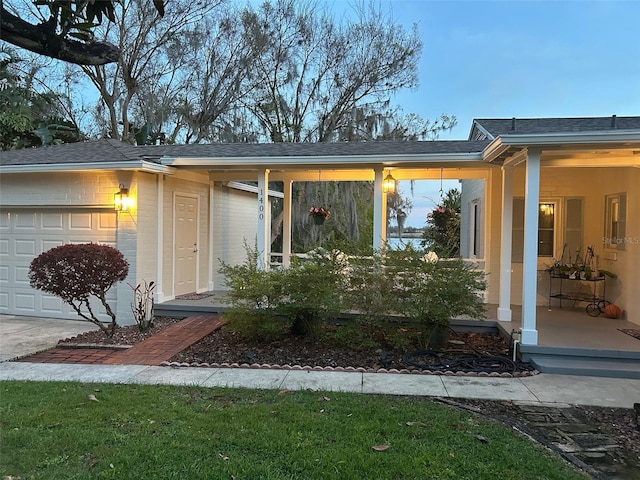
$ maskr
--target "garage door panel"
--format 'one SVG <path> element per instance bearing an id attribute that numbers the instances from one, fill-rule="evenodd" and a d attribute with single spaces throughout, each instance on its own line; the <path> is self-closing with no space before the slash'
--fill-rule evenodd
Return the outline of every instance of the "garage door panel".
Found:
<path id="1" fill-rule="evenodd" d="M 34 316 L 47 316 L 55 318 L 79 318 L 72 308 L 56 296 L 34 289 L 29 285 L 28 272 L 30 263 L 37 255 L 52 248 L 69 243 L 98 243 L 116 246 L 116 216 L 114 212 L 79 211 L 52 211 L 36 212 L 29 210 L 2 211 L 0 217 L 1 240 L 0 245 L 0 313 Z M 112 308 L 116 309 L 116 296 L 115 288 L 108 291 L 107 298 Z M 91 305 L 98 312 L 104 312 L 99 300 Z M 97 316 L 102 320 L 110 320 L 105 312 Z"/>
<path id="2" fill-rule="evenodd" d="M 29 266 L 15 266 L 14 269 L 15 274 L 13 279 L 17 287 L 29 287 L 29 280 L 28 276 Z"/>
<path id="3" fill-rule="evenodd" d="M 46 294 L 42 294 L 41 299 L 41 310 L 49 315 L 56 313 L 60 314 L 64 313 L 66 306 L 62 300 L 58 297 Z"/>
<path id="4" fill-rule="evenodd" d="M 102 231 L 109 232 L 115 232 L 117 227 L 116 222 L 116 216 L 112 214 L 98 213 L 98 229 Z"/>
<path id="5" fill-rule="evenodd" d="M 42 240 L 41 243 L 40 252 L 44 252 L 56 247 L 59 246 L 63 245 L 65 242 L 62 240 L 53 240 L 49 239 L 47 240 Z"/>
<path id="6" fill-rule="evenodd" d="M 13 227 L 17 230 L 29 231 L 28 230 L 35 231 L 37 223 L 36 220 L 36 213 L 19 212 L 14 214 Z"/>
<path id="7" fill-rule="evenodd" d="M 42 229 L 48 231 L 57 231 L 64 232 L 64 215 L 61 213 L 42 213 L 41 223 Z"/>
<path id="8" fill-rule="evenodd" d="M 16 311 L 25 311 L 32 312 L 35 308 L 36 304 L 35 293 L 15 293 L 15 307 Z"/>
<path id="9" fill-rule="evenodd" d="M 36 239 L 16 239 L 14 245 L 14 255 L 19 256 L 28 256 L 32 258 L 36 257 Z"/>
<path id="10" fill-rule="evenodd" d="M 69 215 L 69 231 L 89 231 L 93 230 L 92 219 L 92 215 L 87 213 L 74 213 Z"/>

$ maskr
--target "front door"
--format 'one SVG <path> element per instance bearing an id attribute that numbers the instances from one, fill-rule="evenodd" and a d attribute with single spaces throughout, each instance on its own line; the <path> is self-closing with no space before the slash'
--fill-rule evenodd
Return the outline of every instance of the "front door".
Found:
<path id="1" fill-rule="evenodd" d="M 175 223 L 174 227 L 175 237 L 175 250 L 174 254 L 175 262 L 175 282 L 174 293 L 176 296 L 196 292 L 197 265 L 197 253 L 198 249 L 197 236 L 197 220 L 198 202 L 197 198 L 179 195 L 175 195 Z"/>

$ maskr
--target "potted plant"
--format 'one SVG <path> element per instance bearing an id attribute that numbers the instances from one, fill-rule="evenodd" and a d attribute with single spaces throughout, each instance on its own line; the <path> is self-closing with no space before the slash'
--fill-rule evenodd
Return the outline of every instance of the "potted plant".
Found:
<path id="1" fill-rule="evenodd" d="M 316 207 L 312 206 L 309 211 L 310 215 L 314 221 L 315 225 L 320 225 L 324 223 L 324 222 L 331 214 L 330 210 L 324 207 Z"/>

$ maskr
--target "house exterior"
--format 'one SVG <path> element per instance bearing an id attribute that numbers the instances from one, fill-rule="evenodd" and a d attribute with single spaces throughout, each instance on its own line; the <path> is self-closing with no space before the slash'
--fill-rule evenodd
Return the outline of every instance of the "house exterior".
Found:
<path id="1" fill-rule="evenodd" d="M 487 301 L 498 305 L 498 321 L 511 320 L 511 305 L 523 305 L 522 344 L 537 344 L 535 305 L 547 302 L 548 283 L 543 271 L 553 258 L 560 258 L 565 243 L 570 251 L 592 245 L 598 255 L 599 267 L 617 273 L 617 281 L 607 286 L 607 298 L 623 307 L 627 320 L 640 324 L 640 143 L 640 117 L 613 117 L 603 118 L 523 119 L 475 119 L 468 140 L 420 142 L 386 142 L 315 144 L 234 144 L 131 146 L 112 139 L 0 153 L 0 313 L 65 318 L 76 318 L 58 299 L 29 288 L 27 273 L 30 261 L 41 252 L 62 243 L 92 241 L 110 244 L 121 250 L 130 263 L 130 277 L 111 293 L 120 324 L 132 323 L 130 286 L 145 280 L 157 282 L 156 301 L 162 303 L 185 294 L 225 288 L 218 272 L 220 259 L 232 264 L 245 259 L 244 242 L 257 242 L 264 268 L 268 266 L 270 235 L 269 200 L 278 196 L 284 199 L 284 262 L 291 251 L 291 206 L 293 181 L 342 181 L 369 180 L 375 184 L 373 246 L 381 246 L 386 236 L 386 197 L 382 188 L 383 178 L 390 172 L 395 179 L 460 179 L 463 183 L 463 256 L 477 259 L 488 273 Z M 114 211 L 114 194 L 123 186 L 136 203 L 126 211 Z M 282 181 L 283 192 L 268 191 L 269 181 Z M 541 206 L 552 212 L 551 223 L 540 215 Z"/>

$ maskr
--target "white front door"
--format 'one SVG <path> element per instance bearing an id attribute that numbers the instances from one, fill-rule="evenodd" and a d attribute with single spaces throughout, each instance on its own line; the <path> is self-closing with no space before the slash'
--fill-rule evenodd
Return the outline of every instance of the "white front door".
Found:
<path id="1" fill-rule="evenodd" d="M 197 285 L 196 280 L 197 276 L 198 229 L 197 224 L 198 198 L 180 195 L 175 195 L 175 219 L 174 226 L 175 238 L 174 263 L 175 279 L 174 292 L 175 296 L 196 292 Z"/>

